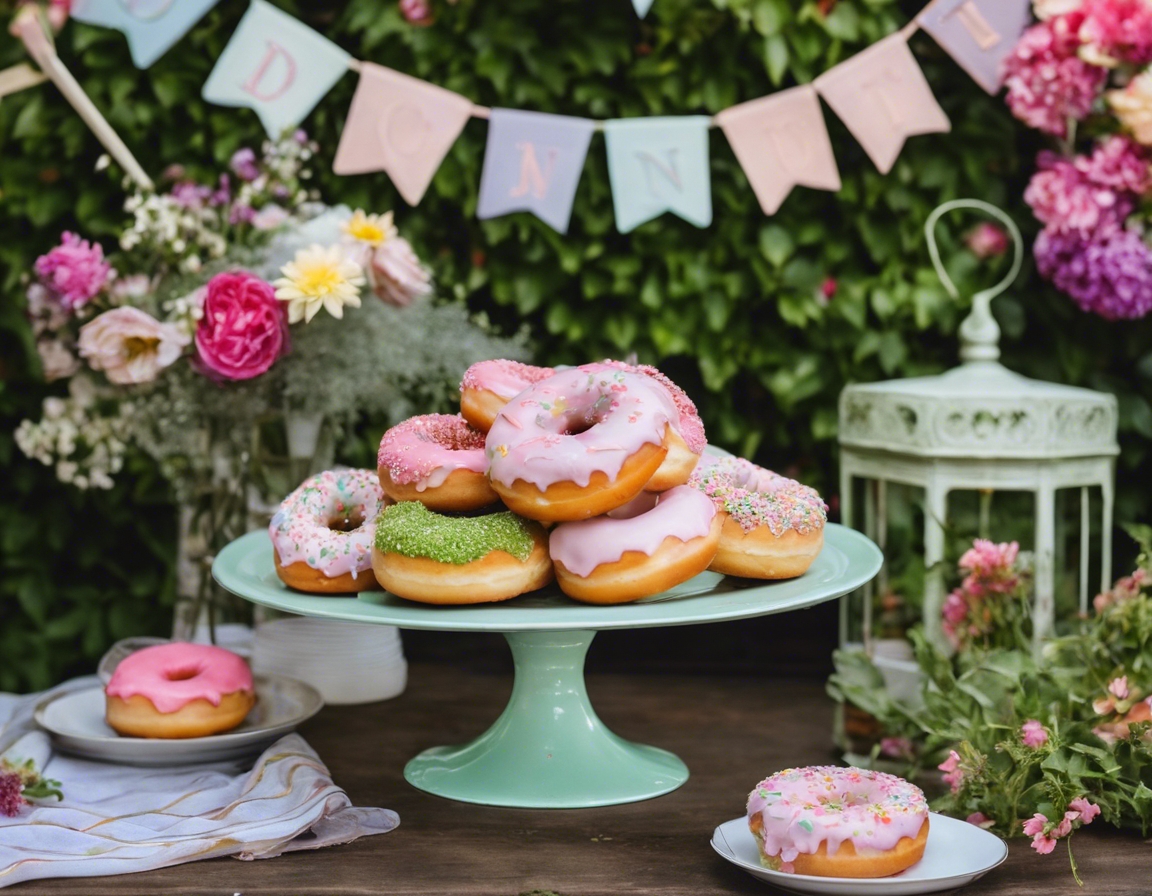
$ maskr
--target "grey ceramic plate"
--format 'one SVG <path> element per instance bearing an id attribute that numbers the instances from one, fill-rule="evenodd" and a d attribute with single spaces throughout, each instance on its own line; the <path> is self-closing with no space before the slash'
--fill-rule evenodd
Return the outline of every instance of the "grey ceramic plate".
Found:
<path id="1" fill-rule="evenodd" d="M 258 753 L 317 713 L 324 706 L 320 694 L 308 684 L 280 676 L 256 676 L 257 704 L 238 728 L 223 734 L 200 738 L 178 739 L 149 739 L 120 736 L 104 723 L 105 697 L 101 686 L 48 698 L 35 709 L 35 720 L 50 736 L 55 746 L 62 751 L 86 758 L 139 766 L 172 766 L 229 760 Z"/>
<path id="2" fill-rule="evenodd" d="M 1001 838 L 967 822 L 932 813 L 925 852 L 922 860 L 898 875 L 874 879 L 847 879 L 790 874 L 768 869 L 760 864 L 758 848 L 744 816 L 717 826 L 710 845 L 718 854 L 758 879 L 788 892 L 818 896 L 912 896 L 953 890 L 969 884 L 1004 862 L 1008 854 L 1007 845 Z"/>

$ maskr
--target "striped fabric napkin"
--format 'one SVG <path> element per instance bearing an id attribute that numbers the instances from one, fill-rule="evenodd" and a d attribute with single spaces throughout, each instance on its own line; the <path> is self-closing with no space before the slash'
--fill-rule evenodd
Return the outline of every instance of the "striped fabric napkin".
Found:
<path id="1" fill-rule="evenodd" d="M 39 878 L 101 876 L 141 871 L 230 854 L 243 859 L 270 858 L 289 851 L 322 847 L 392 830 L 400 823 L 397 814 L 387 809 L 353 807 L 312 748 L 297 734 L 287 735 L 268 748 L 253 764 L 248 760 L 158 769 L 120 766 L 75 758 L 54 751 L 47 736 L 31 721 L 34 708 L 46 695 L 18 696 L 0 693 L 0 755 L 13 760 L 32 759 L 45 777 L 61 781 L 64 799 L 28 806 L 15 818 L 0 817 L 0 887 Z M 59 689 L 66 691 L 100 684 L 94 676 L 66 683 Z"/>

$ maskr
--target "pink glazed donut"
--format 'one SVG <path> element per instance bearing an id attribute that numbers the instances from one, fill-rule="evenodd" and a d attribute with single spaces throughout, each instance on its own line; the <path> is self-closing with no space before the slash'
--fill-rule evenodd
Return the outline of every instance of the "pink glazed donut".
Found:
<path id="1" fill-rule="evenodd" d="M 549 548 L 559 586 L 569 596 L 586 603 L 609 604 L 629 602 L 665 591 L 704 571 L 715 556 L 722 523 L 710 499 L 688 486 L 679 486 L 656 497 L 645 494 L 608 515 L 581 521 L 562 523 L 551 532 Z"/>
<path id="2" fill-rule="evenodd" d="M 531 386 L 555 373 L 552 368 L 533 366 L 514 361 L 501 359 L 485 361 L 474 364 L 465 372 L 460 386 L 461 396 L 461 414 L 475 428 L 486 433 L 490 428 L 498 413 L 511 399 Z"/>
<path id="3" fill-rule="evenodd" d="M 667 392 L 647 377 L 601 366 L 590 365 L 559 372 L 518 395 L 500 411 L 485 440 L 492 486 L 511 511 L 544 522 L 574 521 L 600 515 L 628 503 L 642 491 L 667 455 L 667 441 L 678 412 Z"/>
<path id="4" fill-rule="evenodd" d="M 819 766 L 784 770 L 760 782 L 748 797 L 747 811 L 749 826 L 758 844 L 762 865 L 774 870 L 805 875 L 848 878 L 877 878 L 897 874 L 922 859 L 929 829 L 928 808 L 923 792 L 913 784 L 890 774 L 864 769 Z"/>
<path id="5" fill-rule="evenodd" d="M 109 725 L 121 735 L 150 738 L 187 738 L 207 736 L 230 730 L 241 723 L 256 702 L 252 675 L 245 661 L 229 651 L 210 645 L 177 642 L 149 647 L 132 653 L 117 665 L 106 688 L 106 718 Z"/>
<path id="6" fill-rule="evenodd" d="M 387 496 L 396 502 L 419 501 L 432 510 L 440 512 L 462 512 L 475 510 L 496 502 L 499 498 L 490 485 L 486 474 L 488 463 L 484 452 L 485 434 L 471 427 L 460 415 L 429 414 L 411 418 L 386 431 L 379 446 L 378 471 L 380 484 Z"/>

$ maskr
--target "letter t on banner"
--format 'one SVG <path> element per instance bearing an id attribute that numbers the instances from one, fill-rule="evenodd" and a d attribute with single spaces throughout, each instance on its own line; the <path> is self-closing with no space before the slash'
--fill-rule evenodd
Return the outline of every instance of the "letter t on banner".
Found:
<path id="1" fill-rule="evenodd" d="M 1031 20 L 1031 0 L 937 0 L 923 10 L 917 22 L 926 31 L 990 94 L 997 93 L 1003 82 L 1003 62 L 1011 52 Z"/>
<path id="2" fill-rule="evenodd" d="M 561 234 L 567 233 L 574 198 L 584 164 L 595 123 L 586 119 L 497 108 L 491 112 L 484 164 L 481 180 L 477 215 L 482 220 L 517 211 L 530 211 Z"/>
<path id="3" fill-rule="evenodd" d="M 712 220 L 712 212 L 708 136 L 709 118 L 705 116 L 682 116 L 608 120 L 604 126 L 617 229 L 623 234 L 669 210 L 698 227 L 708 227 Z"/>
<path id="4" fill-rule="evenodd" d="M 278 139 L 286 128 L 294 127 L 302 121 L 348 68 L 351 56 L 306 25 L 263 0 L 253 0 L 206 82 L 202 94 L 205 100 L 221 105 L 247 107 L 255 110 L 270 137 Z"/>
<path id="5" fill-rule="evenodd" d="M 77 20 L 90 24 L 114 28 L 126 34 L 133 62 L 138 69 L 146 69 L 154 63 L 214 6 L 219 0 L 119 0 L 73 0 L 70 15 Z"/>
<path id="6" fill-rule="evenodd" d="M 842 184 L 817 93 L 811 85 L 805 85 L 728 108 L 717 115 L 716 120 L 728 139 L 766 215 L 774 215 L 795 186 L 799 185 L 821 190 L 838 191 Z"/>
<path id="7" fill-rule="evenodd" d="M 887 174 L 892 168 L 909 136 L 950 131 L 950 121 L 938 104 L 903 35 L 897 32 L 833 68 L 815 80 L 815 87 L 857 139 L 882 173 Z"/>

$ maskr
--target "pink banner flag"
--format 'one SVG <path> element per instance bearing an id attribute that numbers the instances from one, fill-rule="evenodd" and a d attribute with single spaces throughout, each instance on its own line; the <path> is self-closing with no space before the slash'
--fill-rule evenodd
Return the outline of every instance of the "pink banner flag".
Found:
<path id="1" fill-rule="evenodd" d="M 460 134 L 473 111 L 473 103 L 459 95 L 426 82 L 365 61 L 334 161 L 334 172 L 343 175 L 379 171 L 387 173 L 406 202 L 414 206 L 419 203 L 444 158 Z"/>
<path id="2" fill-rule="evenodd" d="M 1003 64 L 1031 20 L 1032 5 L 1030 0 L 938 0 L 924 9 L 917 21 L 989 94 L 997 93 L 1003 82 Z"/>
<path id="3" fill-rule="evenodd" d="M 774 215 L 796 185 L 822 190 L 837 191 L 841 188 L 841 180 L 816 90 L 810 84 L 781 92 L 726 109 L 714 117 L 723 130 L 766 215 Z"/>
<path id="4" fill-rule="evenodd" d="M 921 134 L 950 132 L 950 121 L 938 104 L 903 35 L 898 32 L 847 60 L 816 79 L 815 87 L 857 139 L 882 173 L 889 173 L 908 137 Z"/>

